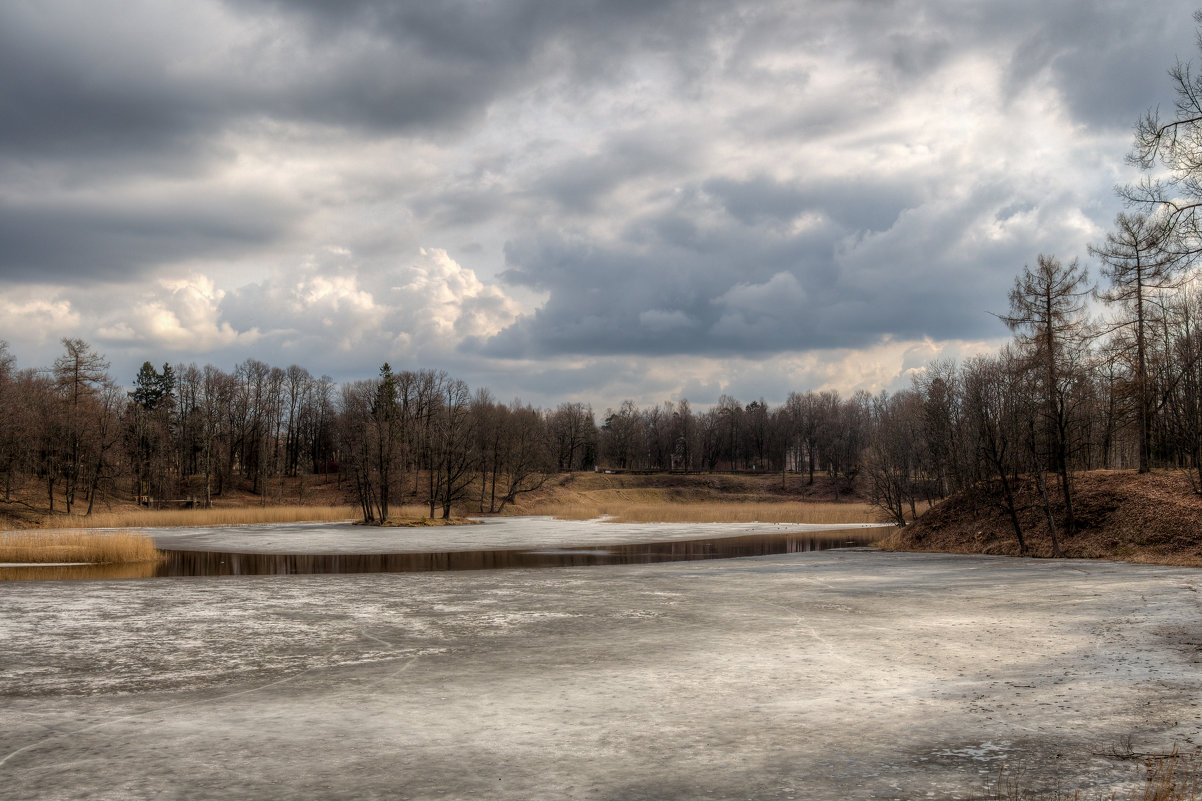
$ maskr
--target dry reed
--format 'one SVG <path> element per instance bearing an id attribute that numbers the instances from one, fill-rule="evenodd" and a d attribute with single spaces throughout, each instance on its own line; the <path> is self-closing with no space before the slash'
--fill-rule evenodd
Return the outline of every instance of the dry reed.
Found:
<path id="1" fill-rule="evenodd" d="M 352 519 L 358 515 L 357 509 L 350 506 L 248 506 L 244 507 L 218 507 L 206 509 L 162 509 L 156 510 L 138 509 L 98 513 L 87 516 L 73 516 L 65 519 L 77 526 L 84 525 L 91 528 L 156 527 L 200 527 L 272 523 L 321 522 Z M 50 518 L 45 525 L 58 527 L 61 518 Z"/>
<path id="2" fill-rule="evenodd" d="M 612 522 L 646 523 L 657 522 L 691 523 L 722 522 L 796 523 L 819 524 L 864 523 L 879 522 L 881 515 L 877 508 L 868 504 L 856 503 L 781 502 L 777 503 L 732 502 L 636 503 L 617 501 L 597 501 L 543 505 L 530 510 L 536 514 L 545 514 L 564 519 L 582 520 L 605 516 Z"/>
<path id="3" fill-rule="evenodd" d="M 1202 801 L 1202 775 L 1199 751 L 1184 756 L 1175 750 L 1169 754 L 1147 756 L 1144 761 L 1145 779 L 1138 786 L 1125 793 L 1111 793 L 1103 797 L 1108 801 Z M 1085 796 L 1078 790 L 1067 791 L 1056 788 L 1048 791 L 1033 790 L 1003 765 L 999 771 L 993 790 L 983 795 L 981 799 L 995 799 L 999 801 L 1081 801 L 1102 798 L 1096 795 Z M 969 795 L 970 801 L 975 800 L 977 795 Z"/>
<path id="4" fill-rule="evenodd" d="M 17 563 L 58 563 L 63 562 L 118 563 L 155 562 L 162 557 L 149 537 L 140 533 L 125 531 L 25 531 L 0 534 L 0 562 Z"/>
<path id="5" fill-rule="evenodd" d="M 1132 801 L 1198 801 L 1202 796 L 1202 771 L 1200 771 L 1199 752 L 1183 756 L 1175 751 L 1169 755 L 1149 757 L 1146 761 L 1147 779 L 1142 788 L 1131 795 Z"/>

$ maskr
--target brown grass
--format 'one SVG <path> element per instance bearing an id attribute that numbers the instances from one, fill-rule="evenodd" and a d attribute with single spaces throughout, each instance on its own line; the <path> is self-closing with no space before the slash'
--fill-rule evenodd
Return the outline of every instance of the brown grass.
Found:
<path id="1" fill-rule="evenodd" d="M 1184 756 L 1175 750 L 1170 754 L 1148 756 L 1145 760 L 1145 779 L 1139 786 L 1124 794 L 1111 793 L 1104 797 L 1109 801 L 1202 801 L 1202 765 L 1198 751 Z M 1095 795 L 1083 796 L 1080 791 L 1067 791 L 1056 789 L 1048 791 L 1036 791 L 1028 789 L 1023 782 L 1003 766 L 998 774 L 993 790 L 981 798 L 1002 801 L 1080 801 L 1101 797 Z"/>
<path id="2" fill-rule="evenodd" d="M 565 519 L 579 520 L 607 516 L 611 522 L 636 523 L 667 522 L 690 523 L 719 522 L 745 522 L 831 524 L 877 522 L 881 519 L 877 509 L 869 504 L 857 503 L 779 502 L 772 503 L 707 501 L 695 502 L 675 502 L 667 500 L 652 503 L 617 498 L 608 500 L 598 499 L 540 506 L 532 511 Z"/>
<path id="3" fill-rule="evenodd" d="M 105 532 L 101 531 L 66 531 L 31 531 L 0 534 L 0 562 L 31 563 L 77 562 L 118 564 L 123 563 L 156 562 L 162 558 L 149 537 L 140 533 L 124 531 Z"/>
<path id="4" fill-rule="evenodd" d="M 157 527 L 199 527 L 272 523 L 318 522 L 353 519 L 358 515 L 358 510 L 350 506 L 246 506 L 242 507 L 219 507 L 207 509 L 164 509 L 158 510 L 136 509 L 98 513 L 88 516 L 52 517 L 44 521 L 45 527 L 86 526 L 90 528 Z"/>
<path id="5" fill-rule="evenodd" d="M 1166 756 L 1150 758 L 1147 762 L 1147 779 L 1141 790 L 1131 794 L 1132 801 L 1198 801 L 1202 796 L 1202 773 L 1197 752 L 1184 756 L 1174 752 Z"/>
<path id="6" fill-rule="evenodd" d="M 681 523 L 734 522 L 845 524 L 883 521 L 882 514 L 861 498 L 844 494 L 838 502 L 833 500 L 834 485 L 820 480 L 816 485 L 808 485 L 804 476 L 728 474 L 618 474 L 579 472 L 556 477 L 539 491 L 520 497 L 516 504 L 505 509 L 506 514 L 548 515 L 565 519 L 591 519 L 607 515 L 613 522 L 677 522 Z"/>
<path id="7" fill-rule="evenodd" d="M 1079 529 L 1070 534 L 1063 530 L 1064 508 L 1059 492 L 1053 492 L 1052 505 L 1058 528 L 1059 545 L 1064 556 L 1075 558 L 1100 558 L 1136 562 L 1202 567 L 1202 497 L 1193 491 L 1187 479 L 1177 472 L 1159 471 L 1141 475 L 1131 471 L 1091 471 L 1073 475 L 1073 505 Z M 920 517 L 916 523 L 893 531 L 878 544 L 891 550 L 1018 555 L 1019 548 L 1010 523 L 1001 506 L 996 483 L 950 497 Z M 1025 477 L 1016 487 L 1015 497 L 1030 556 L 1051 557 L 1051 539 L 1034 480 Z"/>

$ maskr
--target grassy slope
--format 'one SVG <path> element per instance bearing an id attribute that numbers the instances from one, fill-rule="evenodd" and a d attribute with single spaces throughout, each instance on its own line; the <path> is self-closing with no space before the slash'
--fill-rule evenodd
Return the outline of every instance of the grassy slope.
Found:
<path id="1" fill-rule="evenodd" d="M 882 520 L 881 514 L 853 493 L 840 492 L 836 503 L 835 486 L 822 476 L 810 486 L 802 475 L 704 474 L 614 474 L 582 472 L 555 477 L 540 491 L 521 496 L 517 505 L 506 508 L 506 514 L 547 514 L 570 519 L 586 519 L 606 514 L 621 522 L 757 522 L 858 523 Z"/>
<path id="2" fill-rule="evenodd" d="M 1068 536 L 1061 528 L 1057 530 L 1063 555 L 1070 557 L 1115 559 L 1138 562 L 1202 566 L 1202 496 L 1194 493 L 1186 477 L 1176 472 L 1158 472 L 1142 475 L 1133 472 L 1096 471 L 1074 475 L 1074 507 L 1080 530 Z M 881 542 L 882 547 L 898 550 L 1018 555 L 1019 549 L 1010 521 L 1000 503 L 1000 494 L 995 491 L 955 495 L 923 514 L 917 522 L 893 532 Z M 1051 557 L 1052 549 L 1047 523 L 1034 482 L 1025 480 L 1016 496 L 1020 520 L 1031 556 Z M 1053 507 L 1057 524 L 1063 527 L 1063 505 L 1054 492 Z"/>
<path id="3" fill-rule="evenodd" d="M 814 485 L 807 484 L 805 475 L 708 473 L 688 474 L 658 473 L 649 474 L 627 473 L 602 473 L 587 471 L 559 475 L 552 478 L 542 490 L 520 496 L 518 506 L 523 509 L 532 509 L 550 503 L 570 503 L 577 500 L 617 499 L 638 503 L 658 501 L 670 503 L 723 502 L 770 503 L 788 501 L 831 502 L 856 502 L 865 500 L 858 494 L 844 492 L 840 481 L 838 487 L 823 475 L 816 476 Z"/>
<path id="4" fill-rule="evenodd" d="M 586 518 L 608 513 L 627 520 L 666 521 L 863 522 L 883 519 L 857 493 L 818 475 L 811 486 L 804 476 L 772 474 L 607 474 L 588 471 L 552 476 L 539 491 L 520 495 L 517 503 L 506 508 L 504 514 L 550 514 L 572 518 Z M 17 496 L 22 503 L 0 504 L 0 528 L 116 527 L 198 525 L 338 519 L 356 516 L 358 510 L 346 505 L 349 487 L 339 485 L 334 477 L 310 477 L 273 482 L 266 497 L 249 493 L 245 487 L 228 487 L 212 509 L 144 509 L 127 500 L 105 498 L 92 517 L 61 515 L 62 499 L 57 502 L 59 513 L 48 517 L 42 486 L 30 482 Z M 408 504 L 394 511 L 398 518 L 418 520 L 429 514 L 428 507 Z M 453 510 L 456 517 L 479 512 L 477 489 Z"/>

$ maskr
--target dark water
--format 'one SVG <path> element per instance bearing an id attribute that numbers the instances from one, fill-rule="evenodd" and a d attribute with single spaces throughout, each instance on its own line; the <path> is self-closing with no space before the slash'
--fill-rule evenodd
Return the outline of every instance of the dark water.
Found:
<path id="1" fill-rule="evenodd" d="M 798 534 L 761 535 L 668 542 L 604 546 L 398 554 L 259 554 L 169 550 L 163 563 L 134 566 L 93 566 L 0 568 L 0 579 L 108 578 L 380 573 L 613 565 L 755 556 L 825 550 L 832 548 L 870 545 L 878 535 L 872 529 L 837 532 L 818 536 Z"/>

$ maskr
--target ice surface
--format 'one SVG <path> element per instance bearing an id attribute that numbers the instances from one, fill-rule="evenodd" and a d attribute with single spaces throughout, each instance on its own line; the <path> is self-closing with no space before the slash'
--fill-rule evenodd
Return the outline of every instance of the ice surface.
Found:
<path id="1" fill-rule="evenodd" d="M 1029 787 L 1085 788 L 1100 797 L 1142 775 L 1138 763 L 1100 758 L 1132 735 L 1136 751 L 1190 750 L 1199 740 L 1198 624 L 1202 607 L 1195 570 L 1100 562 L 830 551 L 746 559 L 597 568 L 393 574 L 0 583 L 0 799 L 544 799 L 856 799 L 985 797 L 1002 762 Z"/>
<path id="2" fill-rule="evenodd" d="M 159 548 L 254 553 L 414 553 L 508 549 L 538 549 L 689 540 L 746 535 L 829 531 L 876 527 L 870 524 L 676 523 L 612 523 L 599 520 L 567 521 L 544 517 L 509 517 L 501 518 L 481 518 L 480 524 L 427 527 L 378 527 L 339 523 L 272 524 L 205 528 L 153 528 L 139 529 L 153 537 Z"/>

